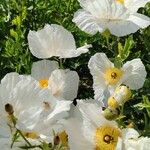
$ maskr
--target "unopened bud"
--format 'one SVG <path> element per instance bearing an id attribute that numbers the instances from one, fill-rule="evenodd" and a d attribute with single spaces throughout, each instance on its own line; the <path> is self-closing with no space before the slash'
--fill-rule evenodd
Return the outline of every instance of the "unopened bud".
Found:
<path id="1" fill-rule="evenodd" d="M 113 109 L 107 108 L 103 111 L 103 116 L 108 120 L 115 120 L 119 115 L 119 111 L 117 109 Z"/>
<path id="2" fill-rule="evenodd" d="M 112 96 L 110 98 L 109 96 L 108 102 L 108 106 L 114 109 L 118 108 L 119 106 L 119 104 L 116 99 Z"/>
<path id="3" fill-rule="evenodd" d="M 14 113 L 13 106 L 11 104 L 7 103 L 5 106 L 5 111 L 10 115 L 12 115 Z"/>

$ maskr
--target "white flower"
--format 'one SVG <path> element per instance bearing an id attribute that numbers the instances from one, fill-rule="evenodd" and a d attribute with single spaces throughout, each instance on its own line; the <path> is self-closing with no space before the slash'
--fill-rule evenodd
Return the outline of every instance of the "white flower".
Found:
<path id="1" fill-rule="evenodd" d="M 39 83 L 40 87 L 44 88 L 48 88 L 55 97 L 60 97 L 65 99 L 66 100 L 72 100 L 77 97 L 78 87 L 79 81 L 79 77 L 77 72 L 68 70 L 70 69 L 61 70 L 63 69 L 58 69 L 58 64 L 56 61 L 42 60 L 41 61 L 35 62 L 33 64 L 31 72 L 31 76 L 35 78 Z"/>
<path id="2" fill-rule="evenodd" d="M 150 0 L 117 0 L 121 3 L 124 4 L 125 7 L 133 13 L 138 11 L 139 8 L 144 7 L 146 3 L 150 2 Z"/>
<path id="3" fill-rule="evenodd" d="M 82 30 L 90 34 L 94 34 L 98 32 L 104 32 L 107 28 L 113 35 L 120 36 L 124 36 L 135 32 L 141 28 L 145 28 L 150 25 L 150 19 L 147 17 L 141 14 L 134 12 L 136 13 L 131 12 L 129 8 L 125 7 L 123 3 L 120 3 L 124 0 L 77 0 L 81 3 L 80 4 L 83 9 L 79 9 L 74 15 L 73 22 L 75 22 L 78 27 Z M 139 6 L 144 6 L 139 4 L 140 5 L 133 5 L 137 8 L 133 8 L 136 10 Z M 129 4 L 127 4 L 128 7 L 133 7 Z M 133 3 L 134 4 L 133 0 L 131 0 Z M 126 0 L 129 1 L 131 1 L 130 0 Z"/>
<path id="4" fill-rule="evenodd" d="M 150 138 L 146 137 L 142 137 L 142 136 L 140 137 L 139 133 L 134 129 L 130 128 L 128 129 L 123 129 L 122 132 L 122 139 L 119 139 L 118 142 L 116 150 L 149 150 L 150 148 Z"/>
<path id="5" fill-rule="evenodd" d="M 135 59 L 132 60 L 125 63 L 122 68 L 119 69 L 114 66 L 114 65 L 107 57 L 104 53 L 97 53 L 93 56 L 92 56 L 89 62 L 88 66 L 93 77 L 93 86 L 95 95 L 95 99 L 100 100 L 104 100 L 104 98 L 107 100 L 109 96 L 113 93 L 117 86 L 123 84 L 127 86 L 132 90 L 134 90 L 138 89 L 142 87 L 144 83 L 146 75 L 146 71 L 144 66 L 140 59 L 139 58 Z"/>
<path id="6" fill-rule="evenodd" d="M 114 150 L 117 144 L 119 136 L 121 139 L 121 131 L 118 127 L 116 123 L 113 121 L 109 121 L 104 118 L 102 114 L 102 110 L 100 106 L 93 102 L 85 101 L 87 102 L 78 101 L 79 109 L 82 114 L 83 118 L 83 122 L 78 120 L 77 118 L 73 118 L 67 121 L 66 124 L 66 129 L 68 136 L 70 150 L 75 150 Z"/>
<path id="7" fill-rule="evenodd" d="M 49 91 L 48 89 L 41 89 L 38 84 L 38 82 L 31 77 L 29 76 L 24 77 L 9 91 L 6 89 L 10 89 L 10 85 L 13 85 L 11 81 L 12 80 L 6 80 L 12 78 L 11 76 L 15 77 L 14 76 L 14 72 L 9 74 L 8 73 L 5 80 L 5 76 L 0 85 L 0 93 L 2 93 L 0 96 L 0 120 L 5 122 L 3 123 L 6 123 L 2 125 L 6 126 L 8 124 L 11 130 L 13 130 L 15 125 L 27 138 L 40 138 L 42 139 L 46 137 L 43 134 L 47 129 L 44 128 L 45 124 L 49 121 L 49 126 L 48 130 L 51 131 L 52 130 L 50 125 L 50 121 L 53 125 L 54 124 L 59 120 L 64 117 L 68 115 L 67 111 L 69 111 L 71 102 L 67 101 L 64 101 L 60 99 L 59 100 L 52 96 Z M 39 129 L 37 129 L 37 124 L 39 127 Z M 19 74 L 18 76 L 15 76 L 18 78 Z M 3 92 L 6 90 L 7 92 Z"/>
<path id="8" fill-rule="evenodd" d="M 54 24 L 50 25 L 46 24 L 44 28 L 36 32 L 34 31 L 29 31 L 28 37 L 29 47 L 31 52 L 35 57 L 40 58 L 51 58 L 49 57 L 57 56 L 61 58 L 69 58 L 76 57 L 84 53 L 88 52 L 88 48 L 92 46 L 90 45 L 86 45 L 82 47 L 78 48 L 76 48 L 75 41 L 73 35 L 63 27 L 59 25 Z"/>

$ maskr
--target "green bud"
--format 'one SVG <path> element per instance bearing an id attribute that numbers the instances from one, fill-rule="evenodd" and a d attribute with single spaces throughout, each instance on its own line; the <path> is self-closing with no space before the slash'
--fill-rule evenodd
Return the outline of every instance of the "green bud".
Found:
<path id="1" fill-rule="evenodd" d="M 119 115 L 119 113 L 117 109 L 113 109 L 107 108 L 103 111 L 103 116 L 108 120 L 115 120 Z"/>

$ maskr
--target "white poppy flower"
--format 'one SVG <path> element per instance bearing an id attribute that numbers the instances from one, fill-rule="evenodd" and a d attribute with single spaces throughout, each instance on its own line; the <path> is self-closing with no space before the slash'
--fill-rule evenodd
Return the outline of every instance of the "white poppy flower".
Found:
<path id="1" fill-rule="evenodd" d="M 146 3 L 150 2 L 150 0 L 116 0 L 122 4 L 129 10 L 133 13 L 138 11 L 138 9 L 145 6 L 146 4 Z"/>
<path id="2" fill-rule="evenodd" d="M 135 129 L 129 128 L 127 129 L 123 129 L 122 132 L 122 139 L 119 139 L 118 142 L 116 150 L 149 150 L 150 148 L 150 138 L 146 137 L 142 137 L 141 135 L 141 138 L 139 134 Z"/>
<path id="3" fill-rule="evenodd" d="M 35 62 L 33 64 L 31 72 L 31 76 L 35 78 L 39 83 L 40 87 L 44 88 L 48 88 L 55 97 L 61 97 L 67 100 L 72 100 L 77 97 L 78 87 L 79 81 L 79 77 L 77 72 L 68 70 L 70 69 L 61 70 L 63 69 L 58 69 L 58 64 L 56 61 L 42 60 L 41 61 Z"/>
<path id="4" fill-rule="evenodd" d="M 76 57 L 84 53 L 88 52 L 88 48 L 92 47 L 90 46 L 92 45 L 86 45 L 79 48 L 76 48 L 75 41 L 73 35 L 63 27 L 59 25 L 54 24 L 50 25 L 46 24 L 44 28 L 36 32 L 37 31 L 29 31 L 28 37 L 29 47 L 31 52 L 35 57 L 40 58 L 49 58 L 55 56 L 57 56 L 61 58 L 69 58 Z"/>
<path id="5" fill-rule="evenodd" d="M 124 0 L 77 0 L 81 3 L 80 4 L 83 9 L 79 9 L 74 15 L 73 22 L 75 22 L 78 27 L 82 30 L 90 34 L 94 34 L 98 32 L 104 32 L 107 28 L 113 35 L 120 36 L 124 36 L 135 32 L 141 28 L 145 28 L 150 25 L 150 19 L 147 17 L 141 14 L 135 12 L 135 13 L 130 12 L 130 11 L 127 7 L 126 8 L 122 2 Z M 131 8 L 132 7 L 129 3 L 128 6 L 129 4 Z M 131 0 L 126 0 L 129 1 Z"/>
<path id="6" fill-rule="evenodd" d="M 121 138 L 122 133 L 120 129 L 118 128 L 117 124 L 113 121 L 109 121 L 104 118 L 102 114 L 102 110 L 100 106 L 93 102 L 91 102 L 85 101 L 87 102 L 78 101 L 78 107 L 83 117 L 83 122 L 78 120 L 77 118 L 73 118 L 67 121 L 66 122 L 66 129 L 68 136 L 70 150 L 75 150 L 114 150 L 117 144 L 119 136 Z"/>
<path id="7" fill-rule="evenodd" d="M 59 100 L 52 96 L 49 91 L 48 89 L 41 89 L 38 84 L 36 80 L 29 76 L 27 76 L 21 79 L 11 91 L 5 92 L 4 91 L 12 84 L 11 80 L 3 80 L 3 83 L 0 84 L 0 93 L 2 93 L 0 96 L 0 112 L 1 120 L 6 120 L 5 122 L 8 124 L 11 129 L 14 129 L 14 125 L 23 132 L 24 135 L 28 138 L 41 138 L 46 137 L 42 134 L 46 131 L 42 130 L 36 130 L 37 123 L 41 127 L 45 122 L 50 120 L 53 124 L 62 117 L 62 118 L 68 116 L 67 111 L 69 111 L 71 102 L 67 101 Z M 8 76 L 15 75 L 10 73 Z"/>
<path id="8" fill-rule="evenodd" d="M 113 93 L 117 86 L 123 84 L 127 86 L 132 90 L 135 90 L 140 88 L 143 86 L 145 79 L 147 73 L 146 72 L 145 67 L 142 62 L 139 58 L 135 59 L 132 60 L 125 63 L 122 68 L 119 69 L 114 66 L 114 65 L 107 57 L 104 53 L 97 53 L 93 56 L 92 56 L 88 64 L 88 66 L 93 77 L 93 86 L 95 95 L 95 99 L 100 100 L 104 99 L 104 98 L 108 99 L 109 96 Z"/>

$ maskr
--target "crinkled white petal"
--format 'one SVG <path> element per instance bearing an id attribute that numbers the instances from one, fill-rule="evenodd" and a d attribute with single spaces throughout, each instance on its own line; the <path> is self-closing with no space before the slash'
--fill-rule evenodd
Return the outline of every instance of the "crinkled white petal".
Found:
<path id="1" fill-rule="evenodd" d="M 117 36 L 119 37 L 127 35 L 133 33 L 135 33 L 140 27 L 131 21 L 129 20 L 117 20 L 111 21 L 102 19 L 99 23 L 100 26 L 106 29 L 108 28 L 112 34 Z"/>
<path id="2" fill-rule="evenodd" d="M 150 0 L 124 0 L 124 4 L 126 8 L 127 6 L 127 9 L 131 11 L 132 13 L 137 12 L 139 8 L 144 7 L 146 3 L 150 2 Z"/>
<path id="3" fill-rule="evenodd" d="M 25 75 L 19 75 L 18 73 L 14 72 L 10 73 L 7 73 L 5 76 L 1 81 L 1 91 L 2 89 L 0 97 L 3 97 L 8 95 L 8 93 L 10 93 L 14 88 L 18 82 L 24 78 L 28 77 Z"/>
<path id="4" fill-rule="evenodd" d="M 134 5 L 130 6 L 134 8 L 132 13 L 129 7 L 128 7 L 131 3 L 136 3 L 137 0 L 134 0 L 136 1 L 131 0 L 130 4 L 127 4 L 126 0 L 125 1 L 125 5 L 116 0 L 79 0 L 80 4 L 83 9 L 77 11 L 74 16 L 73 22 L 75 22 L 80 29 L 86 32 L 91 34 L 95 34 L 97 31 L 102 32 L 108 29 L 110 30 L 111 34 L 118 36 L 125 36 L 132 33 L 135 33 L 138 29 L 147 27 L 149 24 L 149 18 L 143 15 L 139 14 L 134 14 L 134 9 L 138 7 L 138 6 L 142 6 L 147 2 L 141 1 L 143 2 L 137 2 L 137 4 L 133 6 Z"/>
<path id="5" fill-rule="evenodd" d="M 145 66 L 144 65 L 140 59 L 133 59 L 133 60 L 126 62 L 123 66 L 124 75 L 122 79 L 122 83 L 128 86 L 130 87 L 128 88 L 135 90 L 141 88 L 143 86 L 146 76 L 147 72 L 146 74 Z"/>
<path id="6" fill-rule="evenodd" d="M 122 137 L 124 140 L 131 139 L 137 139 L 139 136 L 139 134 L 135 129 L 131 128 L 126 128 L 128 129 L 123 129 L 122 132 Z"/>
<path id="7" fill-rule="evenodd" d="M 24 78 L 16 84 L 15 88 L 13 89 L 11 93 L 7 93 L 7 96 L 1 98 L 2 104 L 1 113 L 0 115 L 5 116 L 7 115 L 5 109 L 5 105 L 9 103 L 10 104 L 13 106 L 14 114 L 18 121 L 17 122 L 17 127 L 23 129 L 30 129 L 34 128 L 40 117 L 40 115 L 43 109 L 44 109 L 43 102 L 47 101 L 50 105 L 52 109 L 56 104 L 55 98 L 51 95 L 48 89 L 42 89 L 38 86 L 38 82 L 31 77 L 29 76 L 25 78 Z"/>
<path id="8" fill-rule="evenodd" d="M 129 139 L 124 141 L 124 150 L 149 150 L 150 146 L 150 138 L 146 137 L 141 137 L 137 139 Z"/>
<path id="9" fill-rule="evenodd" d="M 110 61 L 104 53 L 96 53 L 95 55 L 91 57 L 89 62 L 88 65 L 88 66 L 93 77 L 93 87 L 95 95 L 95 99 L 98 100 L 102 101 L 104 98 L 104 93 L 107 88 L 108 88 L 106 82 L 104 78 L 104 74 L 107 69 L 115 67 L 113 66 L 115 65 L 111 62 Z"/>
<path id="10" fill-rule="evenodd" d="M 94 125 L 92 126 L 99 127 L 104 124 L 106 125 L 107 123 L 107 125 L 111 124 L 109 125 L 115 125 L 116 127 L 116 123 L 114 121 L 110 121 L 106 120 L 102 114 L 102 107 L 98 105 L 96 101 L 94 99 L 93 102 L 89 101 L 78 101 L 78 105 L 77 106 L 81 112 L 83 117 L 83 120 L 86 120 L 92 123 Z"/>
<path id="11" fill-rule="evenodd" d="M 56 105 L 52 112 L 47 116 L 47 120 L 45 121 L 49 122 L 58 121 L 60 119 L 62 119 L 68 116 L 68 112 L 70 109 L 70 107 L 71 101 L 62 100 L 58 100 Z"/>
<path id="12" fill-rule="evenodd" d="M 30 50 L 33 55 L 38 58 L 49 58 L 53 56 L 57 56 L 63 58 L 77 57 L 78 56 L 82 53 L 84 53 L 88 51 L 89 46 L 85 47 L 82 49 L 76 49 L 75 41 L 73 35 L 63 27 L 59 25 L 54 24 L 50 25 L 46 24 L 44 28 L 36 32 L 34 31 L 30 31 L 28 35 L 28 39 L 29 45 Z"/>
<path id="13" fill-rule="evenodd" d="M 102 28 L 98 26 L 96 19 L 88 12 L 83 10 L 84 9 L 81 9 L 77 11 L 74 15 L 73 22 L 77 23 L 76 24 L 81 30 L 86 32 L 87 33 L 92 34 L 96 34 L 97 31 L 102 32 L 103 30 Z"/>
<path id="14" fill-rule="evenodd" d="M 20 149 L 16 147 L 14 147 L 11 149 L 11 142 L 10 138 L 0 138 L 0 146 L 1 150 L 18 150 Z"/>
<path id="15" fill-rule="evenodd" d="M 86 53 L 90 50 L 88 49 L 92 47 L 92 45 L 90 44 L 85 44 L 84 46 L 80 47 L 75 50 L 73 49 L 66 52 L 63 52 L 60 56 L 60 58 L 71 58 L 76 57 L 84 53 Z"/>
<path id="16" fill-rule="evenodd" d="M 118 137 L 118 140 L 115 150 L 124 150 L 123 146 L 123 142 L 122 138 Z"/>
<path id="17" fill-rule="evenodd" d="M 70 149 L 73 150 L 93 150 L 95 147 L 93 143 L 93 141 L 88 141 L 85 137 L 83 133 L 83 126 L 82 122 L 81 122 L 78 120 L 74 118 L 70 118 L 72 119 L 67 120 L 65 124 L 65 129 L 68 135 L 68 140 Z"/>
<path id="18" fill-rule="evenodd" d="M 114 65 L 107 57 L 105 53 L 96 53 L 95 55 L 91 57 L 89 62 L 88 65 L 88 66 L 90 70 L 91 74 L 97 73 L 98 70 L 100 73 L 105 73 L 106 69 L 111 68 L 115 67 L 114 66 Z"/>
<path id="19" fill-rule="evenodd" d="M 58 62 L 54 61 L 45 60 L 41 60 L 41 61 L 34 62 L 32 66 L 31 72 L 31 76 L 37 80 L 46 79 L 48 80 L 52 72 L 53 70 L 54 72 L 54 70 L 59 68 Z"/>
<path id="20" fill-rule="evenodd" d="M 119 140 L 117 146 L 118 149 L 116 150 L 119 150 L 119 147 L 123 147 L 122 148 L 121 150 L 149 150 L 150 142 L 150 138 L 146 137 L 140 137 L 139 133 L 134 129 L 130 128 L 126 128 L 128 129 L 123 129 L 122 132 L 122 139 Z"/>
<path id="21" fill-rule="evenodd" d="M 67 70 L 69 69 L 64 70 L 60 69 L 56 69 L 58 70 L 53 71 L 49 79 L 49 88 L 52 93 L 55 97 L 61 97 L 67 100 L 72 100 L 77 97 L 78 87 L 79 81 L 79 77 L 77 73 L 78 72 Z"/>
<path id="22" fill-rule="evenodd" d="M 98 23 L 99 21 L 99 19 L 109 19 L 107 20 L 114 19 L 124 19 L 129 15 L 127 9 L 121 4 L 114 0 L 100 0 L 102 1 L 98 0 L 79 0 L 80 3 L 84 10 L 88 11 L 93 17 L 93 19 L 96 19 Z"/>
<path id="23" fill-rule="evenodd" d="M 145 28 L 149 26 L 150 24 L 150 18 L 144 15 L 137 13 L 132 14 L 134 15 L 130 15 L 129 19 L 127 20 L 129 20 L 138 26 L 140 27 L 138 28 Z"/>

